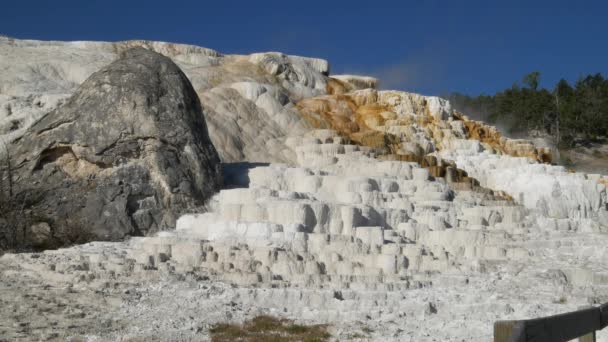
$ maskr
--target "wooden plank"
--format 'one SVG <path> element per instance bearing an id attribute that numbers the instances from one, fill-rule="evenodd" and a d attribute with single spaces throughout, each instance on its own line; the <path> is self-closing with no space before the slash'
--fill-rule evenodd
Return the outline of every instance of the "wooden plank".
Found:
<path id="1" fill-rule="evenodd" d="M 524 327 L 523 321 L 512 320 L 510 321 L 499 321 L 495 322 L 494 327 L 494 342 L 525 342 Z"/>
<path id="2" fill-rule="evenodd" d="M 494 323 L 494 342 L 509 342 L 509 338 L 512 336 L 513 330 L 518 321 L 514 320 L 508 320 L 504 321 L 498 321 Z"/>
<path id="3" fill-rule="evenodd" d="M 596 342 L 596 335 L 595 331 L 593 331 L 588 334 L 584 335 L 579 338 L 578 342 Z M 593 306 L 587 306 L 579 308 L 582 309 L 593 308 Z M 600 312 L 600 327 L 601 325 L 601 310 Z"/>
<path id="4" fill-rule="evenodd" d="M 579 340 L 579 342 L 596 342 L 596 335 L 595 331 L 591 333 L 580 337 Z"/>
<path id="5" fill-rule="evenodd" d="M 601 329 L 608 327 L 608 303 L 605 303 L 599 307 L 601 319 L 600 328 Z"/>
<path id="6" fill-rule="evenodd" d="M 525 326 L 524 322 L 520 321 L 519 320 L 515 326 L 514 326 L 512 335 L 511 336 L 509 340 L 509 342 L 526 342 L 527 340 L 525 332 Z"/>
<path id="7" fill-rule="evenodd" d="M 534 319 L 525 321 L 525 329 L 526 341 L 533 342 L 539 342 L 550 341 L 555 342 L 572 340 L 589 333 L 600 329 L 600 312 L 598 308 L 589 308 L 581 310 L 537 319 Z"/>
<path id="8" fill-rule="evenodd" d="M 608 302 L 598 307 L 591 307 L 582 309 L 578 311 L 534 319 L 516 321 L 512 320 L 506 321 L 497 321 L 494 325 L 494 342 L 565 342 L 579 338 L 579 342 L 595 342 L 596 338 L 595 331 L 600 330 L 608 326 Z"/>

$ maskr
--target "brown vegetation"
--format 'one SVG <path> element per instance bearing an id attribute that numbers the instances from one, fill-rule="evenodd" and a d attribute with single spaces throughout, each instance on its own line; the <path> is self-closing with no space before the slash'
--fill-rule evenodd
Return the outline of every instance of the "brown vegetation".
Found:
<path id="1" fill-rule="evenodd" d="M 14 191 L 13 184 L 13 167 L 11 163 L 11 159 L 10 152 L 6 145 L 2 144 L 4 157 L 0 161 L 0 253 L 7 250 L 20 249 L 25 243 L 26 238 L 25 225 L 23 218 L 23 206 L 19 207 Z"/>
<path id="2" fill-rule="evenodd" d="M 254 318 L 241 324 L 233 324 L 223 323 L 217 324 L 210 329 L 211 338 L 213 342 L 230 342 L 235 341 L 252 342 L 257 341 L 280 342 L 294 342 L 298 341 L 307 342 L 318 342 L 327 341 L 331 336 L 327 331 L 327 325 L 314 325 L 308 326 L 296 324 L 292 321 L 284 319 L 280 319 L 270 316 L 262 315 Z"/>

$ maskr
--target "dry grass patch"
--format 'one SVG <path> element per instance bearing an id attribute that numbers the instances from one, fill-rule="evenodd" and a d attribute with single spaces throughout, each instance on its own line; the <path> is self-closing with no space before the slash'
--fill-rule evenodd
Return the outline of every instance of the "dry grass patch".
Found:
<path id="1" fill-rule="evenodd" d="M 327 331 L 327 325 L 314 325 L 308 326 L 296 324 L 292 321 L 284 319 L 279 319 L 271 316 L 263 315 L 254 318 L 241 324 L 231 324 L 223 323 L 217 324 L 210 329 L 211 338 L 213 342 L 243 341 L 248 342 L 258 341 L 279 342 L 294 342 L 298 341 L 307 342 L 317 342 L 328 341 L 331 335 Z"/>

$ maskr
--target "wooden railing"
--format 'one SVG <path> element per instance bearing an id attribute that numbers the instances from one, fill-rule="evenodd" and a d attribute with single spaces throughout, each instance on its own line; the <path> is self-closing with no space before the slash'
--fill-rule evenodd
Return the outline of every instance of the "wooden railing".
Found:
<path id="1" fill-rule="evenodd" d="M 598 307 L 590 307 L 577 311 L 540 318 L 524 320 L 497 321 L 494 325 L 494 342 L 563 342 L 572 340 L 578 338 L 580 342 L 595 342 L 595 332 L 608 326 L 608 302 Z"/>

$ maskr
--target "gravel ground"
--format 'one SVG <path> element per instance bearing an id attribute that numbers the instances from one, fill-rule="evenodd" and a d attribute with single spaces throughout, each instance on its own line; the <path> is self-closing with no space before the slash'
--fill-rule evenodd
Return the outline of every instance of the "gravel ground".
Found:
<path id="1" fill-rule="evenodd" d="M 210 280 L 204 274 L 182 273 L 171 270 L 139 270 L 127 259 L 132 242 L 114 243 L 92 243 L 61 250 L 30 254 L 5 254 L 0 260 L 0 341 L 23 341 L 38 340 L 63 341 L 209 341 L 209 328 L 220 322 L 242 322 L 262 314 L 291 319 L 304 324 L 327 323 L 333 340 L 422 341 L 487 341 L 491 339 L 493 322 L 497 320 L 535 317 L 574 310 L 590 302 L 608 301 L 607 286 L 572 286 L 555 269 L 562 263 L 577 263 L 562 256 L 568 254 L 568 248 L 539 248 L 539 263 L 527 265 L 508 264 L 486 265 L 485 272 L 474 274 L 430 274 L 433 284 L 427 287 L 392 292 L 318 289 L 240 287 Z M 597 341 L 608 341 L 605 331 Z M 598 244 L 603 243 L 601 239 L 595 239 Z"/>

